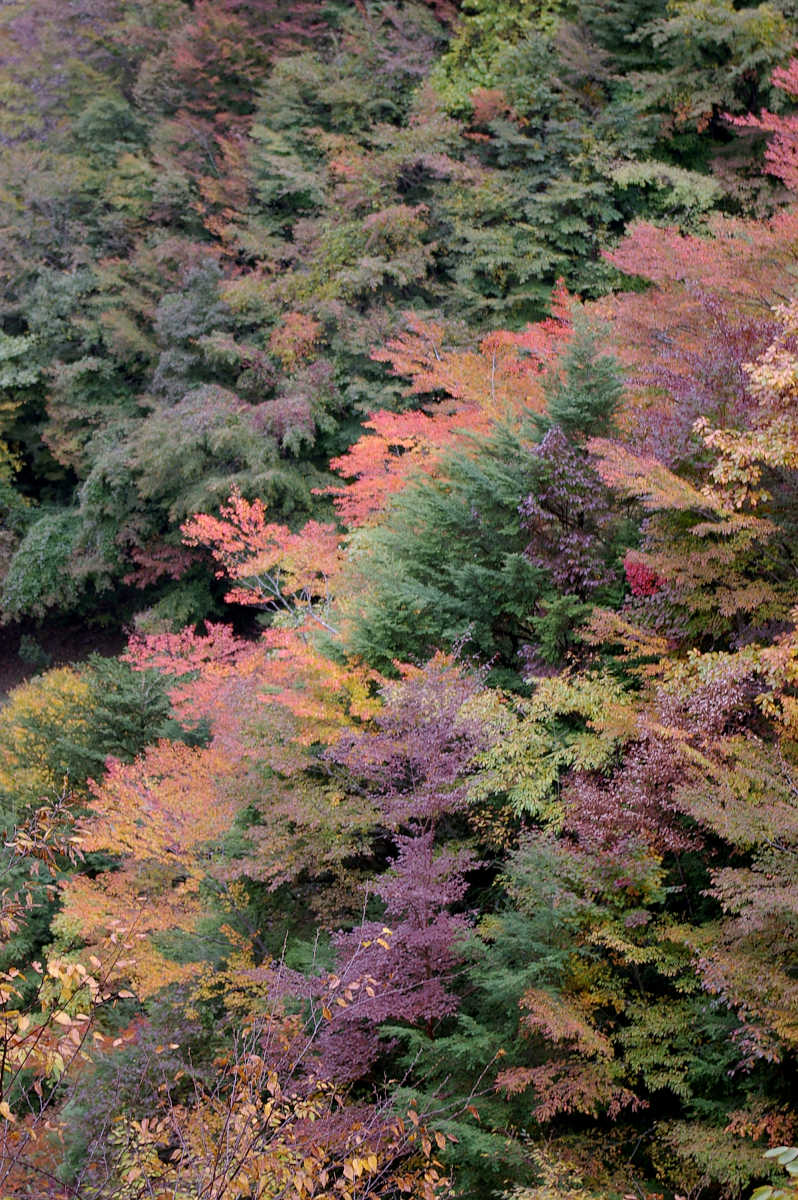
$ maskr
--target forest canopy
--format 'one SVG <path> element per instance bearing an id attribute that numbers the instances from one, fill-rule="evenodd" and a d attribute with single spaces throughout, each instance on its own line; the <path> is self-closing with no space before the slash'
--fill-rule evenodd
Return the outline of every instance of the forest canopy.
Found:
<path id="1" fill-rule="evenodd" d="M 0 14 L 0 621 L 25 680 L 0 697 L 0 1197 L 29 1200 L 736 1200 L 790 1200 L 798 1173 L 798 107 L 798 11 L 790 0 L 132 0 L 12 0 Z M 69 653 L 76 628 L 94 640 L 94 654 Z"/>

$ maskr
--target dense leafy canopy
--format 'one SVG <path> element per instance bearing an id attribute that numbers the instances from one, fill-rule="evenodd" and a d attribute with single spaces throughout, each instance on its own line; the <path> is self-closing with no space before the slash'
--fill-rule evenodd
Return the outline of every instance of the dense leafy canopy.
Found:
<path id="1" fill-rule="evenodd" d="M 798 1171 L 798 588 L 797 59 L 798 15 L 789 0 L 360 0 L 14 1 L 0 13 L 0 609 L 31 676 L 0 707 L 0 1195 L 30 1200 L 444 1200 L 656 1200 L 678 1198 L 789 1200 Z M 69 622 L 126 626 L 124 653 L 53 664 L 37 639 Z"/>

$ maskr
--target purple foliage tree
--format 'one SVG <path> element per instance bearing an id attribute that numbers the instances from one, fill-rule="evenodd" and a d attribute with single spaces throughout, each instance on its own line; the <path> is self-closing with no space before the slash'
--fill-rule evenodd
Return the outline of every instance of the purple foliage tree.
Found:
<path id="1" fill-rule="evenodd" d="M 475 755 L 486 746 L 487 733 L 474 704 L 483 688 L 483 678 L 440 653 L 422 668 L 405 669 L 402 679 L 383 688 L 384 705 L 372 729 L 345 735 L 329 753 L 329 760 L 343 767 L 372 792 L 394 837 L 397 853 L 389 870 L 370 886 L 385 904 L 385 922 L 366 922 L 336 938 L 338 974 L 356 999 L 336 1013 L 322 1039 L 325 1067 L 339 1079 L 361 1074 L 379 1051 L 378 1026 L 391 1019 L 422 1026 L 433 1037 L 436 1022 L 455 1011 L 459 1001 L 451 986 L 459 961 L 457 943 L 470 923 L 466 915 L 450 911 L 462 902 L 467 889 L 466 873 L 477 865 L 470 851 L 435 847 L 436 833 L 441 818 L 462 809 L 466 799 L 465 775 Z"/>
<path id="2" fill-rule="evenodd" d="M 470 924 L 467 915 L 449 911 L 462 901 L 468 887 L 464 875 L 478 864 L 469 850 L 435 849 L 433 831 L 409 835 L 396 835 L 398 853 L 389 870 L 371 886 L 385 903 L 384 922 L 366 922 L 335 939 L 338 969 L 343 987 L 354 993 L 354 999 L 336 1013 L 319 1041 L 326 1069 L 335 1078 L 351 1078 L 363 1074 L 379 1052 L 378 1026 L 389 1020 L 422 1027 L 433 1038 L 438 1020 L 455 1012 L 460 1001 L 452 987 L 460 962 L 457 944 Z"/>
<path id="3" fill-rule="evenodd" d="M 652 406 L 649 418 L 633 430 L 631 442 L 636 452 L 654 456 L 670 468 L 696 454 L 696 441 L 692 428 L 698 417 L 707 417 L 712 424 L 734 427 L 745 423 L 753 404 L 744 365 L 754 361 L 776 335 L 778 323 L 770 316 L 737 316 L 724 299 L 692 283 L 687 290 L 704 314 L 705 335 L 699 343 L 693 344 L 664 331 L 655 357 L 634 373 L 629 382 L 639 387 L 657 389 L 671 398 L 674 403 Z"/>
<path id="4" fill-rule="evenodd" d="M 463 807 L 466 796 L 465 774 L 472 759 L 486 745 L 485 725 L 473 703 L 483 687 L 482 674 L 469 672 L 447 655 L 437 654 L 422 668 L 404 668 L 402 680 L 386 684 L 382 692 L 384 706 L 375 721 L 375 729 L 345 734 L 328 755 L 330 761 L 343 766 L 372 793 L 380 807 L 387 827 L 431 831 L 444 814 L 454 812 Z"/>
<path id="5" fill-rule="evenodd" d="M 612 521 L 617 520 L 612 511 L 607 490 L 582 449 L 570 441 L 559 427 L 554 426 L 532 452 L 541 461 L 542 485 L 521 502 L 519 510 L 523 526 L 531 538 L 525 554 L 534 565 L 549 570 L 557 589 L 585 598 L 613 581 L 614 575 L 606 563 L 606 541 Z"/>

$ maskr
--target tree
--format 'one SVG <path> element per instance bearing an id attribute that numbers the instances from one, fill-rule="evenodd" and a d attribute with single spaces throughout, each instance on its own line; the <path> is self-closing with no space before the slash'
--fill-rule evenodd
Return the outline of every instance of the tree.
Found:
<path id="1" fill-rule="evenodd" d="M 7 817 L 24 817 L 28 809 L 41 801 L 54 801 L 63 791 L 85 783 L 80 751 L 86 746 L 91 692 L 90 682 L 82 672 L 66 667 L 49 671 L 14 689 L 0 715 L 0 744 L 2 748 L 0 771 L 0 792 Z"/>
<path id="2" fill-rule="evenodd" d="M 383 684 L 381 706 L 374 715 L 374 728 L 363 732 L 342 732 L 329 752 L 329 758 L 369 784 L 380 805 L 384 819 L 389 828 L 418 827 L 422 832 L 431 830 L 445 813 L 456 812 L 465 802 L 464 774 L 486 737 L 479 702 L 483 692 L 481 676 L 468 671 L 450 657 L 439 652 L 422 667 L 403 666 L 401 680 Z"/>
<path id="3" fill-rule="evenodd" d="M 92 1046 L 103 1039 L 98 1027 L 112 1009 L 130 994 L 120 988 L 117 964 L 122 944 L 91 960 L 91 970 L 74 957 L 49 953 L 44 962 L 26 960 L 22 953 L 29 927 L 36 924 L 40 909 L 51 907 L 60 870 L 83 857 L 66 795 L 33 810 L 27 819 L 6 829 L 2 867 L 3 892 L 0 906 L 2 1035 L 0 1085 L 0 1183 L 19 1195 L 50 1193 L 56 1180 L 56 1166 L 49 1141 L 59 1094 L 64 1094 L 91 1060 Z"/>
<path id="4" fill-rule="evenodd" d="M 334 937 L 337 975 L 356 992 L 356 997 L 342 1012 L 332 1015 L 330 1026 L 320 1039 L 320 1052 L 327 1070 L 337 1079 L 364 1078 L 380 1053 L 380 1028 L 396 1029 L 396 1024 L 423 1029 L 428 1038 L 434 1038 L 445 1017 L 451 1016 L 460 1006 L 456 986 L 462 960 L 460 946 L 469 924 L 468 917 L 449 911 L 461 902 L 468 888 L 465 874 L 477 864 L 468 850 L 433 849 L 434 834 L 430 832 L 395 836 L 397 856 L 372 887 L 384 904 L 384 921 L 363 921 L 351 931 Z"/>
<path id="5" fill-rule="evenodd" d="M 371 414 L 363 426 L 368 431 L 345 454 L 330 461 L 331 468 L 348 480 L 347 486 L 324 489 L 335 497 L 336 508 L 350 526 L 369 522 L 385 506 L 386 500 L 419 471 L 435 472 L 442 451 L 468 441 L 468 435 L 486 435 L 493 420 L 504 419 L 544 407 L 543 376 L 570 335 L 572 300 L 561 283 L 552 295 L 552 316 L 517 332 L 499 330 L 480 340 L 478 351 L 445 347 L 446 326 L 407 315 L 407 330 L 371 353 L 375 361 L 389 363 L 393 374 L 410 380 L 410 394 L 420 397 L 424 407 L 397 414 L 386 410 Z M 442 392 L 446 400 L 430 405 Z"/>
<path id="6" fill-rule="evenodd" d="M 322 1054 L 337 1078 L 349 1071 L 362 1077 L 379 1052 L 378 1029 L 389 1019 L 424 1028 L 431 1038 L 441 1019 L 456 1011 L 458 1000 L 453 984 L 459 959 L 459 947 L 469 919 L 450 910 L 461 903 L 467 891 L 466 873 L 478 865 L 469 849 L 435 846 L 440 827 L 464 808 L 467 799 L 467 772 L 489 736 L 484 719 L 489 707 L 481 677 L 439 653 L 422 668 L 405 668 L 401 681 L 382 686 L 382 706 L 375 714 L 371 729 L 342 733 L 327 753 L 328 760 L 347 769 L 352 784 L 365 783 L 396 848 L 395 857 L 371 887 L 384 903 L 384 921 L 364 921 L 334 939 L 338 975 L 357 991 L 357 999 L 333 1020 L 321 1042 Z M 352 1043 L 358 1038 L 359 1054 L 353 1058 Z"/>
<path id="7" fill-rule="evenodd" d="M 787 7 L 768 3 L 737 8 L 727 0 L 715 0 L 710 5 L 688 2 L 678 9 L 657 17 L 637 31 L 636 40 L 649 44 L 658 57 L 658 69 L 645 71 L 640 82 L 645 105 L 669 113 L 677 127 L 693 125 L 701 132 L 725 113 L 757 109 L 767 92 L 770 73 L 779 62 L 790 40 Z"/>
<path id="8" fill-rule="evenodd" d="M 786 616 L 792 604 L 791 589 L 781 584 L 791 552 L 778 529 L 790 527 L 795 464 L 794 439 L 789 416 L 792 354 L 785 346 L 791 320 L 789 307 L 776 310 L 784 329 L 757 360 L 743 369 L 747 380 L 745 424 L 740 428 L 711 429 L 705 417 L 694 423 L 694 430 L 713 459 L 702 464 L 704 483 L 700 490 L 687 478 L 662 466 L 661 462 L 642 459 L 603 439 L 591 443 L 602 461 L 601 471 L 606 483 L 641 496 L 646 507 L 658 514 L 649 524 L 643 553 L 628 560 L 642 566 L 655 583 L 638 591 L 636 607 L 679 636 L 728 637 L 731 632 Z M 765 468 L 773 480 L 773 494 L 760 486 Z"/>
<path id="9" fill-rule="evenodd" d="M 0 472 L 7 478 L 20 464 L 13 445 L 14 427 L 20 423 L 20 412 L 30 400 L 32 392 L 40 382 L 40 370 L 34 359 L 34 339 L 30 337 L 12 337 L 0 333 L 0 362 L 2 366 L 0 373 L 0 432 Z"/>
<path id="10" fill-rule="evenodd" d="M 312 620 L 334 633 L 326 618 L 332 601 L 331 587 L 341 568 L 340 538 L 334 526 L 310 521 L 296 535 L 283 525 L 265 522 L 265 505 L 259 499 L 250 504 L 235 491 L 222 509 L 220 519 L 204 515 L 195 516 L 182 526 L 185 544 L 209 548 L 222 569 L 218 572 L 239 585 L 225 596 L 228 601 L 255 605 L 289 613 L 299 621 Z"/>
<path id="11" fill-rule="evenodd" d="M 596 333 L 586 323 L 584 316 L 575 320 L 573 336 L 564 348 L 556 364 L 546 377 L 546 423 L 560 428 L 566 436 L 572 438 L 606 432 L 611 426 L 622 398 L 623 388 L 617 361 L 612 356 L 600 353 Z"/>
<path id="12" fill-rule="evenodd" d="M 613 563 L 618 527 L 595 473 L 556 427 L 537 445 L 534 412 L 525 427 L 496 426 L 489 439 L 478 444 L 475 437 L 441 459 L 436 477 L 419 477 L 396 496 L 382 523 L 354 542 L 353 572 L 359 572 L 363 598 L 357 603 L 351 646 L 383 670 L 393 658 L 422 658 L 433 646 L 455 644 L 462 639 L 487 658 L 499 654 L 501 668 L 517 673 L 523 645 L 540 646 L 549 661 L 558 661 L 570 643 L 572 626 L 587 613 L 583 602 L 599 592 L 611 599 L 618 570 Z M 564 591 L 574 598 L 569 608 L 558 607 L 556 593 Z"/>
<path id="13" fill-rule="evenodd" d="M 550 589 L 544 569 L 533 565 L 525 553 L 528 542 L 518 507 L 536 487 L 540 465 L 527 440 L 508 428 L 499 428 L 482 444 L 471 443 L 470 453 L 449 453 L 440 464 L 436 477 L 418 479 L 396 496 L 383 522 L 353 544 L 351 572 L 358 572 L 349 588 L 355 610 L 350 645 L 380 670 L 390 669 L 392 660 L 423 660 L 437 645 L 452 646 L 462 639 L 487 659 L 500 652 L 503 665 L 513 671 L 522 642 L 532 640 L 535 605 Z"/>

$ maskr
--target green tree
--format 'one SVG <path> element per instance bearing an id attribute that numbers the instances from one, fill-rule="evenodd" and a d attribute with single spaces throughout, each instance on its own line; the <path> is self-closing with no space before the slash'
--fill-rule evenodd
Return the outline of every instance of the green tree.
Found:
<path id="1" fill-rule="evenodd" d="M 574 321 L 574 332 L 556 366 L 550 373 L 545 384 L 546 402 L 545 425 L 557 425 L 570 438 L 595 436 L 612 428 L 613 419 L 622 399 L 623 387 L 620 365 L 612 354 L 602 353 L 599 347 L 597 331 L 591 327 L 584 315 L 577 314 Z"/>

